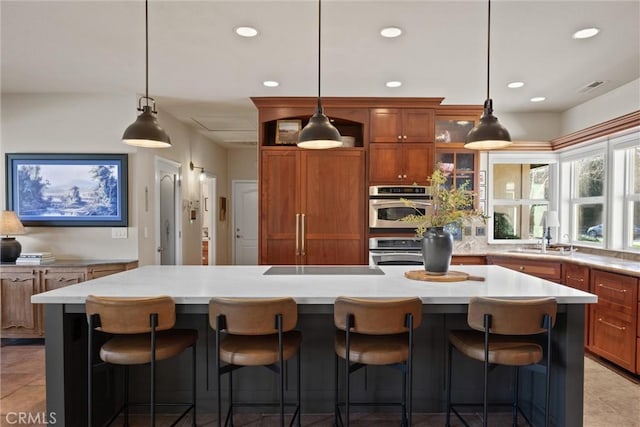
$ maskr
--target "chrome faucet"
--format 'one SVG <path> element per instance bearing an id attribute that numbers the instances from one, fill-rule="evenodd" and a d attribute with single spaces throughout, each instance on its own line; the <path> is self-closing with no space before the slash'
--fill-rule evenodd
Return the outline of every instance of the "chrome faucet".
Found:
<path id="1" fill-rule="evenodd" d="M 544 234 L 540 239 L 540 243 L 541 251 L 542 253 L 546 253 L 546 240 Z"/>
<path id="2" fill-rule="evenodd" d="M 569 234 L 564 234 L 563 237 L 563 239 L 566 238 L 568 243 L 569 243 L 569 248 L 570 254 L 573 254 L 573 244 L 571 238 L 570 238 Z"/>

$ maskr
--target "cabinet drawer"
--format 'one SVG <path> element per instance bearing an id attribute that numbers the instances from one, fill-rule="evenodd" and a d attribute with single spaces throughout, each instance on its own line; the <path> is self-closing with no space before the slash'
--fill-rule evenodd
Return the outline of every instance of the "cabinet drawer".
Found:
<path id="1" fill-rule="evenodd" d="M 632 323 L 616 313 L 612 311 L 598 307 L 592 307 L 591 312 L 590 350 L 630 371 L 636 370 L 636 351 L 637 339 L 635 329 L 635 322 Z"/>
<path id="2" fill-rule="evenodd" d="M 579 265 L 570 263 L 566 263 L 564 266 L 565 281 L 564 282 L 567 286 L 584 291 L 589 292 L 589 267 Z"/>
<path id="3" fill-rule="evenodd" d="M 451 263 L 453 265 L 486 265 L 486 260 L 485 256 L 465 255 L 453 255 Z"/>
<path id="4" fill-rule="evenodd" d="M 114 264 L 112 265 L 106 265 L 91 267 L 88 269 L 87 280 L 94 279 L 106 276 L 123 271 L 124 271 L 124 266 L 121 264 Z"/>
<path id="5" fill-rule="evenodd" d="M 636 373 L 640 374 L 640 336 L 638 339 L 637 337 L 636 352 L 636 353 L 638 356 L 636 359 Z"/>
<path id="6" fill-rule="evenodd" d="M 529 274 L 538 277 L 558 282 L 562 282 L 562 267 L 560 262 L 549 262 L 530 260 L 520 260 L 513 258 L 503 258 L 495 257 L 491 260 L 493 264 L 497 264 L 507 268 Z"/>
<path id="7" fill-rule="evenodd" d="M 637 279 L 633 277 L 597 270 L 593 270 L 592 277 L 592 292 L 598 295 L 599 299 L 598 306 L 610 308 L 625 314 L 634 319 L 638 301 L 638 295 L 637 291 L 638 283 Z"/>

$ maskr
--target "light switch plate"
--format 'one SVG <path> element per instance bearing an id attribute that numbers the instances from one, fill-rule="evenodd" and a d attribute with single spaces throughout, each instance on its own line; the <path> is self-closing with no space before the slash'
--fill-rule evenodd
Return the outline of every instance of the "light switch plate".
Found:
<path id="1" fill-rule="evenodd" d="M 112 238 L 117 239 L 125 239 L 128 237 L 127 228 L 125 227 L 120 227 L 118 228 L 112 228 L 111 230 Z"/>

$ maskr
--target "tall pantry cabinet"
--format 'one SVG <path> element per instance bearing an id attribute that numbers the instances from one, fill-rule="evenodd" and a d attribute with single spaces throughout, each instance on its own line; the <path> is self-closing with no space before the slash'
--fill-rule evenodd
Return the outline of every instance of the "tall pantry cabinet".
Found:
<path id="1" fill-rule="evenodd" d="M 320 150 L 299 149 L 293 142 L 293 137 L 285 143 L 278 135 L 283 123 L 289 125 L 298 121 L 304 126 L 315 109 L 315 99 L 287 98 L 253 98 L 259 110 L 259 149 L 260 153 L 259 174 L 260 199 L 259 204 L 259 263 L 265 265 L 350 265 L 367 264 L 366 169 L 365 151 L 363 144 L 366 133 L 367 110 L 352 108 L 339 102 L 333 104 L 325 101 L 325 111 L 343 136 L 352 136 L 354 147 Z"/>

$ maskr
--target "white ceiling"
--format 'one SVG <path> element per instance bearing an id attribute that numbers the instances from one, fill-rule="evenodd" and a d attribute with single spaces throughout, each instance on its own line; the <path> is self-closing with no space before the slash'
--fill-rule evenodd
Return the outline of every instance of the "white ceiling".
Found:
<path id="1" fill-rule="evenodd" d="M 316 0 L 259 1 L 149 1 L 149 90 L 160 108 L 198 129 L 215 142 L 244 144 L 256 141 L 257 112 L 249 96 L 317 96 L 317 62 L 318 4 Z M 445 97 L 444 104 L 482 104 L 486 93 L 486 56 L 487 4 L 485 0 L 451 1 L 419 0 L 407 1 L 323 0 L 322 5 L 322 96 Z M 640 77 L 640 1 L 589 1 L 493 0 L 492 5 L 491 46 L 491 92 L 497 117 L 503 112 L 561 112 Z M 2 93 L 98 93 L 139 94 L 144 92 L 144 2 L 140 0 L 118 1 L 1 1 Z M 595 39 L 573 40 L 570 35 L 579 28 L 597 26 L 602 31 Z M 241 24 L 258 27 L 260 35 L 252 39 L 239 38 L 232 30 Z M 397 39 L 382 39 L 379 29 L 391 25 L 402 27 L 405 33 Z M 596 80 L 608 83 L 584 94 L 579 89 Z M 522 89 L 508 89 L 505 84 L 518 79 L 527 83 Z M 383 84 L 389 80 L 402 80 L 403 86 L 392 90 Z M 263 80 L 278 80 L 280 87 L 263 88 Z M 547 96 L 547 101 L 535 104 L 528 100 L 534 96 Z"/>

